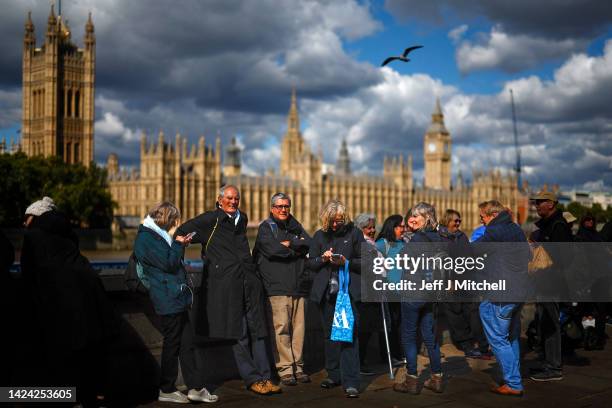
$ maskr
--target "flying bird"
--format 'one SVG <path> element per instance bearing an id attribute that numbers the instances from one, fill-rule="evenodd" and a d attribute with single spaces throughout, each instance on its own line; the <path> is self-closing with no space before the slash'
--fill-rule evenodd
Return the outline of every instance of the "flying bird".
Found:
<path id="1" fill-rule="evenodd" d="M 407 58 L 407 56 L 411 51 L 424 47 L 421 45 L 416 45 L 418 46 L 413 46 L 405 49 L 405 50 L 401 56 L 395 56 L 385 59 L 381 66 L 384 66 L 391 62 L 391 61 L 398 60 L 405 62 L 407 62 L 411 60 Z"/>

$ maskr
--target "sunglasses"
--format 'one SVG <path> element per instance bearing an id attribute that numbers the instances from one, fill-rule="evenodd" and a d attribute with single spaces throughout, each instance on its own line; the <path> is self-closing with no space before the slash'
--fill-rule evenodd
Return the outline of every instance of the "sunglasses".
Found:
<path id="1" fill-rule="evenodd" d="M 461 224 L 462 220 L 461 219 L 457 219 L 453 221 L 455 222 L 453 223 L 457 224 Z"/>

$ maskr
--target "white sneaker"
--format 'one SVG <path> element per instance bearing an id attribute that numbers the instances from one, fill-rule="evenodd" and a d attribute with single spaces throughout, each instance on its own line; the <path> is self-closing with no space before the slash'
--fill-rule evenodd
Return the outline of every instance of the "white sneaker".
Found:
<path id="1" fill-rule="evenodd" d="M 213 403 L 218 401 L 218 396 L 209 392 L 205 387 L 200 390 L 193 389 L 188 392 L 187 398 L 191 401 L 196 401 L 209 403 Z"/>
<path id="2" fill-rule="evenodd" d="M 178 390 L 171 393 L 165 393 L 160 390 L 159 392 L 158 401 L 163 402 L 182 403 L 186 404 L 191 402 L 190 401 L 184 394 L 179 391 Z"/>

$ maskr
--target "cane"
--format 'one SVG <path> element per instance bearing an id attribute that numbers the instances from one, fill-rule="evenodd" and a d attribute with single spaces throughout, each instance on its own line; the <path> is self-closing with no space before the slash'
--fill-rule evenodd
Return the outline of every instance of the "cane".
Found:
<path id="1" fill-rule="evenodd" d="M 393 368 L 391 358 L 390 348 L 388 335 L 386 317 L 385 313 L 384 302 L 380 302 L 381 307 L 382 315 L 384 331 L 387 353 L 389 368 L 389 376 L 392 381 L 394 378 Z"/>

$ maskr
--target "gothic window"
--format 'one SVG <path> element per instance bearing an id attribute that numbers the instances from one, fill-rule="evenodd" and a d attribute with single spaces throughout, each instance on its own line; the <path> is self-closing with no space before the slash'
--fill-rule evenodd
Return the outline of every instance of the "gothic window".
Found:
<path id="1" fill-rule="evenodd" d="M 71 159 L 72 159 L 71 155 L 72 151 L 72 145 L 69 141 L 66 145 L 65 150 L 65 159 L 68 164 L 72 163 Z"/>
<path id="2" fill-rule="evenodd" d="M 79 163 L 80 157 L 80 145 L 79 143 L 75 143 L 74 146 L 74 153 L 73 155 L 74 163 Z"/>
<path id="3" fill-rule="evenodd" d="M 80 117 L 80 91 L 78 90 L 76 90 L 74 96 L 74 115 L 76 118 Z"/>
<path id="4" fill-rule="evenodd" d="M 67 92 L 66 107 L 67 111 L 65 116 L 67 117 L 71 117 L 72 115 L 72 90 L 68 90 Z"/>

